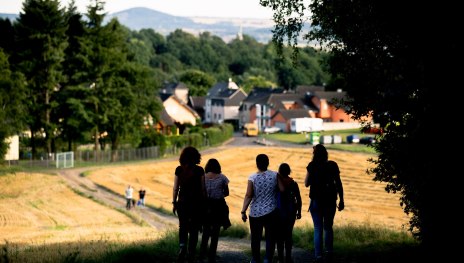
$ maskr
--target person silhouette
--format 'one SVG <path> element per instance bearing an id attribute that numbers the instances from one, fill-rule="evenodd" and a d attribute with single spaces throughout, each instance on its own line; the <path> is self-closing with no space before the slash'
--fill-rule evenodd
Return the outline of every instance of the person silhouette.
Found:
<path id="1" fill-rule="evenodd" d="M 293 262 L 292 258 L 293 236 L 293 230 L 296 219 L 301 219 L 301 212 L 302 202 L 298 183 L 289 176 L 291 172 L 290 166 L 286 163 L 282 163 L 279 167 L 278 174 L 278 179 L 283 183 L 284 190 L 277 193 L 277 205 L 279 212 L 279 224 L 277 240 L 277 249 L 279 262 L 289 263 Z M 285 261 L 283 260 L 285 255 Z"/>
<path id="2" fill-rule="evenodd" d="M 337 200 L 339 197 L 338 208 L 339 212 L 344 209 L 344 197 L 342 181 L 341 182 L 339 166 L 336 162 L 328 159 L 328 152 L 322 144 L 318 144 L 313 147 L 313 156 L 306 168 L 307 172 L 305 180 L 305 186 L 310 188 L 309 196 L 310 200 L 309 210 L 311 215 L 314 226 L 314 244 L 315 262 L 323 262 L 323 256 L 326 262 L 331 262 L 333 255 L 333 238 L 334 240 L 333 227 L 334 219 L 337 208 Z M 324 248 L 325 255 L 322 254 Z"/>
<path id="3" fill-rule="evenodd" d="M 229 209 L 225 200 L 225 199 L 229 194 L 229 179 L 222 173 L 220 164 L 217 159 L 212 158 L 208 160 L 205 166 L 205 184 L 207 196 L 207 206 L 206 213 L 204 217 L 202 239 L 200 249 L 200 259 L 203 259 L 207 253 L 208 263 L 216 263 L 216 255 L 220 230 L 221 226 L 225 229 L 231 226 L 229 218 Z M 209 240 L 210 242 L 209 251 L 207 251 Z"/>
<path id="4" fill-rule="evenodd" d="M 278 216 L 276 197 L 278 186 L 277 171 L 268 170 L 269 162 L 269 157 L 265 154 L 258 154 L 256 157 L 256 164 L 258 171 L 249 176 L 246 193 L 244 199 L 241 213 L 243 222 L 246 222 L 248 218 L 246 212 L 250 205 L 249 220 L 251 239 L 251 244 L 252 258 L 251 263 L 259 263 L 261 258 L 260 251 L 263 230 L 265 231 L 266 251 L 264 262 L 271 262 L 275 251 L 276 231 Z"/>
<path id="5" fill-rule="evenodd" d="M 126 209 L 129 210 L 132 208 L 133 193 L 133 189 L 131 185 L 128 185 L 128 186 L 125 191 L 126 205 Z"/>
<path id="6" fill-rule="evenodd" d="M 202 217 L 204 212 L 206 197 L 204 180 L 205 176 L 205 172 L 203 167 L 199 166 L 201 159 L 201 155 L 195 147 L 187 146 L 182 151 L 179 158 L 179 166 L 176 167 L 175 172 L 173 191 L 173 213 L 178 215 L 179 223 L 179 245 L 178 262 L 184 262 L 186 256 L 189 263 L 194 262 L 195 258 L 196 247 L 198 242 L 198 236 L 202 223 Z"/>
<path id="7" fill-rule="evenodd" d="M 139 191 L 139 205 L 145 206 L 145 199 L 146 191 L 142 186 L 141 189 Z"/>

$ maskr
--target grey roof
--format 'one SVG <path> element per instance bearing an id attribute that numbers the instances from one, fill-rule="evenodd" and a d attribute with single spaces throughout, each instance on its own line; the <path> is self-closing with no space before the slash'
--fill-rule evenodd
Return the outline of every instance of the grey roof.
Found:
<path id="1" fill-rule="evenodd" d="M 233 90 L 235 91 L 229 98 L 224 100 L 225 102 L 225 106 L 239 106 L 243 100 L 247 97 L 246 93 L 241 89 L 237 89 L 239 90 Z"/>
<path id="2" fill-rule="evenodd" d="M 308 111 L 308 109 L 295 109 L 293 110 L 279 109 L 274 115 L 273 117 L 279 113 L 283 116 L 284 119 L 289 120 L 293 118 L 300 118 L 307 117 L 311 117 Z"/>
<path id="3" fill-rule="evenodd" d="M 162 102 L 163 102 L 173 95 L 173 93 L 160 93 L 159 95 Z"/>
<path id="4" fill-rule="evenodd" d="M 228 89 L 228 82 L 217 82 L 213 87 L 208 90 L 207 96 L 210 97 L 215 97 L 221 92 Z"/>
<path id="5" fill-rule="evenodd" d="M 321 99 L 325 99 L 330 103 L 332 104 L 336 102 L 333 100 L 338 100 L 342 99 L 347 98 L 347 93 L 344 91 L 317 91 L 313 94 L 317 97 Z"/>
<path id="6" fill-rule="evenodd" d="M 164 123 L 165 125 L 170 126 L 171 126 L 175 124 L 174 121 L 169 115 L 166 111 L 164 107 L 163 107 L 160 113 L 160 121 Z"/>
<path id="7" fill-rule="evenodd" d="M 205 103 L 206 97 L 204 96 L 190 96 L 189 99 L 188 105 L 196 111 L 202 120 L 204 117 L 205 107 Z"/>
<path id="8" fill-rule="evenodd" d="M 214 97 L 219 98 L 228 98 L 232 96 L 236 91 L 237 93 L 237 90 L 233 89 L 227 89 L 229 88 L 222 90 L 217 93 Z"/>
<path id="9" fill-rule="evenodd" d="M 235 86 L 236 84 L 230 81 L 228 82 L 219 82 L 214 85 L 208 92 L 207 97 L 212 99 L 216 99 L 224 101 L 224 106 L 239 106 L 241 103 L 246 97 L 247 96 L 245 92 L 240 88 L 236 89 L 237 88 L 229 88 L 229 87 L 231 83 Z"/>
<path id="10" fill-rule="evenodd" d="M 203 108 L 205 106 L 205 102 L 206 98 L 203 96 L 191 96 L 190 99 L 190 105 L 188 105 L 195 109 L 198 108 Z"/>
<path id="11" fill-rule="evenodd" d="M 308 86 L 304 85 L 300 85 L 296 87 L 295 92 L 295 93 L 302 94 L 309 92 L 324 91 L 325 91 L 325 87 L 324 86 L 320 86 L 310 85 Z"/>
<path id="12" fill-rule="evenodd" d="M 300 94 L 296 94 L 288 93 L 284 93 L 282 94 L 273 94 L 269 97 L 268 102 L 269 105 L 274 105 L 272 106 L 276 109 L 280 109 L 285 107 L 284 106 L 283 102 L 286 101 L 294 101 L 298 106 L 296 107 L 303 108 L 304 104 Z"/>
<path id="13" fill-rule="evenodd" d="M 176 89 L 188 89 L 188 88 L 185 84 L 181 82 L 175 83 L 166 83 L 168 82 L 164 83 L 162 87 L 159 91 L 160 94 L 166 94 L 171 95 L 169 94 L 174 94 Z"/>
<path id="14" fill-rule="evenodd" d="M 283 89 L 277 88 L 270 88 L 255 87 L 248 95 L 243 101 L 244 102 L 254 104 L 267 104 L 267 102 L 271 94 L 279 94 L 283 92 Z"/>
<path id="15" fill-rule="evenodd" d="M 306 111 L 310 110 L 318 112 L 320 110 L 314 106 L 309 97 L 305 94 L 285 93 L 281 93 L 283 94 L 272 94 L 269 98 L 267 102 L 267 104 L 272 105 L 275 110 L 285 109 L 283 102 L 288 101 L 293 101 L 296 105 L 296 109 L 292 109 L 294 110 L 301 109 L 305 109 Z"/>

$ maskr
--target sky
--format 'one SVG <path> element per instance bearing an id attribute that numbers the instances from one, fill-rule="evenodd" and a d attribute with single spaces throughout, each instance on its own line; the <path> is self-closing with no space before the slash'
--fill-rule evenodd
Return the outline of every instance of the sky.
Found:
<path id="1" fill-rule="evenodd" d="M 210 17 L 246 18 L 272 19 L 272 9 L 259 5 L 259 0 L 105 0 L 105 12 L 112 13 L 135 7 L 145 7 L 176 16 L 195 17 L 193 16 Z M 22 8 L 22 4 L 23 0 L 0 0 L 0 13 L 20 14 Z M 87 0 L 75 0 L 76 5 L 80 13 L 86 13 L 87 6 L 95 1 Z M 60 0 L 62 7 L 68 6 L 69 0 Z"/>

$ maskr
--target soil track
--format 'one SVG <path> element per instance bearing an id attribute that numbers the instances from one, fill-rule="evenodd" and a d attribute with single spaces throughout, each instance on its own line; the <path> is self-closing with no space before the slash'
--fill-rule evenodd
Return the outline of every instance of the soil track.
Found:
<path id="1" fill-rule="evenodd" d="M 125 199 L 122 195 L 116 194 L 96 184 L 85 176 L 80 176 L 85 172 L 91 170 L 98 169 L 97 166 L 92 168 L 81 168 L 60 170 L 58 173 L 67 183 L 70 187 L 97 201 L 115 209 L 120 209 L 124 207 Z M 218 258 L 217 262 L 230 263 L 244 263 L 250 261 L 250 243 L 249 239 L 237 239 L 220 237 L 219 241 L 217 253 Z M 178 223 L 177 217 L 167 215 L 149 207 L 137 207 L 130 211 L 138 216 L 148 224 L 160 231 L 177 227 Z M 238 147 L 253 144 L 254 138 L 242 138 L 237 136 L 228 141 L 221 146 L 202 151 L 202 154 L 207 153 L 212 153 L 227 147 Z M 293 251 L 294 262 L 310 262 L 313 257 L 308 249 L 294 248 Z M 265 249 L 264 241 L 260 248 Z"/>

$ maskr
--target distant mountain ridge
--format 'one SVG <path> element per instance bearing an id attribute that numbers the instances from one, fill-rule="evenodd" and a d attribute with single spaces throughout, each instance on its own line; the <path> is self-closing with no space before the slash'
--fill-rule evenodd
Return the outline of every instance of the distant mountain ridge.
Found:
<path id="1" fill-rule="evenodd" d="M 116 17 L 121 24 L 132 30 L 146 29 L 150 28 L 163 35 L 167 35 L 177 29 L 197 35 L 202 32 L 208 31 L 212 34 L 220 37 L 227 42 L 237 37 L 238 34 L 245 34 L 255 38 L 258 42 L 267 43 L 272 39 L 272 29 L 273 25 L 272 20 L 247 18 L 227 18 L 205 17 L 184 17 L 171 15 L 151 9 L 142 7 L 133 8 L 109 14 L 105 17 L 106 21 Z M 19 15 L 15 14 L 4 14 L 0 13 L 0 17 L 12 20 L 18 19 Z"/>
<path id="2" fill-rule="evenodd" d="M 106 19 L 110 19 L 116 17 L 120 23 L 133 30 L 139 30 L 145 28 L 151 28 L 161 34 L 166 35 L 178 29 L 197 35 L 199 33 L 207 31 L 214 35 L 221 37 L 226 42 L 237 37 L 239 33 L 245 34 L 254 37 L 258 42 L 267 43 L 272 39 L 272 21 L 264 19 L 230 18 L 198 17 L 186 17 L 174 16 L 151 9 L 141 7 L 137 7 L 106 15 Z"/>
<path id="3" fill-rule="evenodd" d="M 14 14 L 0 13 L 0 18 L 6 19 L 7 18 L 11 20 L 9 21 L 12 21 L 18 18 L 19 16 L 18 14 Z"/>

